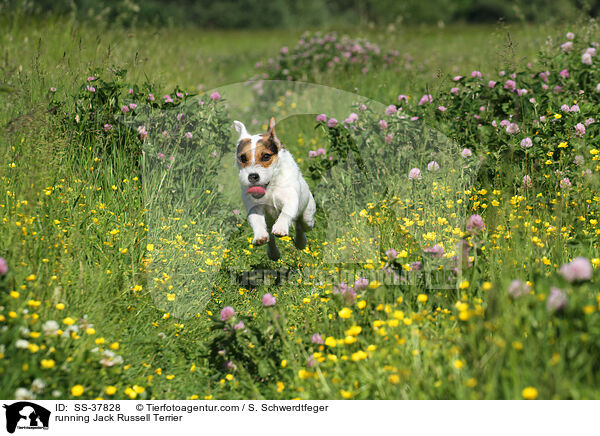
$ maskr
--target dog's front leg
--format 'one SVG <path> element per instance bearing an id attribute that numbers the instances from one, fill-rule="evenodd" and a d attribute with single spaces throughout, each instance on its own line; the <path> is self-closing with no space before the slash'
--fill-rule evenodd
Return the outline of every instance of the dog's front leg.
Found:
<path id="1" fill-rule="evenodd" d="M 297 217 L 298 213 L 299 201 L 297 193 L 292 191 L 280 193 L 277 203 L 281 204 L 281 212 L 271 230 L 272 234 L 279 237 L 286 236 L 289 234 L 289 227 L 293 220 Z"/>
<path id="2" fill-rule="evenodd" d="M 268 242 L 269 238 L 269 234 L 267 230 L 266 222 L 264 214 L 264 210 L 262 206 L 256 206 L 250 210 L 248 214 L 248 221 L 252 229 L 254 234 L 252 244 L 256 246 L 260 246 Z"/>

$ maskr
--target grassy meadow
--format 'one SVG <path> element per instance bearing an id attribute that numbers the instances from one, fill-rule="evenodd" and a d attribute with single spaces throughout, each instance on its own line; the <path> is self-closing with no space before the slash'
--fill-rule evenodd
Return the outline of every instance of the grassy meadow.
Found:
<path id="1" fill-rule="evenodd" d="M 294 73 L 270 68 L 267 60 L 293 51 L 304 32 L 279 30 L 209 31 L 192 28 L 102 28 L 62 18 L 35 21 L 25 17 L 1 17 L 0 126 L 0 268 L 0 394 L 3 398 L 277 399 L 592 399 L 600 394 L 599 233 L 600 189 L 596 117 L 600 106 L 595 51 L 582 61 L 582 54 L 598 35 L 595 23 L 434 27 L 340 28 L 337 32 L 376 43 L 382 52 L 398 51 L 389 62 L 374 51 L 360 62 L 320 68 L 309 65 Z M 279 74 L 348 91 L 381 103 L 384 109 L 348 108 L 359 120 L 315 121 L 316 114 L 283 121 L 277 133 L 296 158 L 317 199 L 316 224 L 303 251 L 296 250 L 290 238 L 280 239 L 281 260 L 269 262 L 263 247 L 252 247 L 252 234 L 239 198 L 233 158 L 236 138 L 230 125 L 240 114 L 227 112 L 227 86 L 259 76 L 274 78 Z M 356 143 L 380 190 L 362 184 L 359 199 L 327 208 L 349 182 L 327 162 L 340 163 Z M 436 134 L 414 133 L 406 123 L 411 117 L 448 137 L 454 145 L 435 151 L 397 145 L 413 135 L 435 142 Z M 277 95 L 262 103 L 278 120 L 297 106 L 293 96 Z M 452 279 L 442 287 L 431 286 L 418 272 L 448 271 Z M 342 265 L 327 260 L 347 249 L 365 252 Z M 285 279 L 252 279 L 260 270 L 292 272 Z M 368 135 L 348 140 L 349 124 Z M 252 126 L 252 133 L 261 130 L 265 117 Z M 351 270 L 343 282 L 330 278 Z M 344 230 L 331 239 L 332 226 Z"/>

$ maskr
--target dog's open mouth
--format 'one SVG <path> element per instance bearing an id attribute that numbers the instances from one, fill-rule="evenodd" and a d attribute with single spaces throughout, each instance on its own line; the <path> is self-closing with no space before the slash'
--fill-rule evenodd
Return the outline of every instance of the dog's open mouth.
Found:
<path id="1" fill-rule="evenodd" d="M 269 184 L 262 186 L 257 185 L 253 186 L 252 186 L 247 189 L 247 194 L 249 194 L 258 199 L 264 196 L 266 192 L 266 188 Z"/>

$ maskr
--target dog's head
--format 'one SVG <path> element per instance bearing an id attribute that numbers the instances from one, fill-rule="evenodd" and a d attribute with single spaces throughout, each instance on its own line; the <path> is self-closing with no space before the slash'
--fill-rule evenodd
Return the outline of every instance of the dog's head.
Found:
<path id="1" fill-rule="evenodd" d="M 246 188 L 246 192 L 256 198 L 263 197 L 277 167 L 280 152 L 282 145 L 275 132 L 275 119 L 272 117 L 269 122 L 268 132 L 262 134 L 250 135 L 247 131 L 243 123 L 234 120 L 234 126 L 240 135 L 237 145 L 236 159 L 239 170 L 239 179 L 243 188 Z"/>

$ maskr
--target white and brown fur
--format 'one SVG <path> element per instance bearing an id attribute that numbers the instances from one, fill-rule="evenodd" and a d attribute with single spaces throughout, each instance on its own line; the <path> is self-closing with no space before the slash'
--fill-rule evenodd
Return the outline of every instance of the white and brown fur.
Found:
<path id="1" fill-rule="evenodd" d="M 273 236 L 282 237 L 288 235 L 290 224 L 294 223 L 295 231 L 294 243 L 298 249 L 305 249 L 307 242 L 305 232 L 313 228 L 316 205 L 308 186 L 290 152 L 282 144 L 275 133 L 275 118 L 270 118 L 268 132 L 262 134 L 250 135 L 243 123 L 234 120 L 234 125 L 240 136 L 238 140 L 236 159 L 238 166 L 243 202 L 247 210 L 249 223 L 253 231 L 253 245 L 258 246 L 268 243 L 267 252 L 270 259 L 277 260 L 280 255 Z M 266 190 L 265 195 L 260 198 L 256 198 L 246 192 L 251 186 L 261 186 Z"/>

